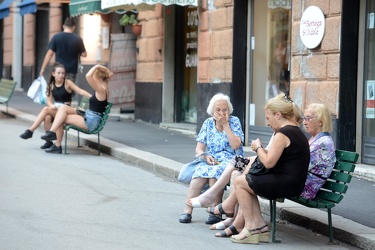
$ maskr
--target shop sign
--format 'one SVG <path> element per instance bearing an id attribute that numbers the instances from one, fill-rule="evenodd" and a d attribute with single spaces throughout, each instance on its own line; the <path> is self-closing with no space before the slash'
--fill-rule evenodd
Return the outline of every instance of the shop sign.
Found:
<path id="1" fill-rule="evenodd" d="M 323 38 L 325 30 L 325 18 L 323 13 L 319 7 L 315 6 L 309 6 L 304 12 L 301 18 L 300 25 L 300 35 L 302 42 L 307 48 L 312 49 L 316 48 L 321 42 Z"/>
<path id="2" fill-rule="evenodd" d="M 375 92 L 374 94 L 375 88 L 375 80 L 368 80 L 366 85 L 366 118 L 369 118 L 374 119 L 375 117 Z"/>

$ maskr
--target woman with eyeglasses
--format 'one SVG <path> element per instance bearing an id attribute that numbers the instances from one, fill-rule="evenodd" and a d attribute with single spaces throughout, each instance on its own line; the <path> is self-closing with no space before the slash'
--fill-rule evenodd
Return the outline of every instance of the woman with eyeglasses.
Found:
<path id="1" fill-rule="evenodd" d="M 281 94 L 269 100 L 265 107 L 265 115 L 268 124 L 275 132 L 272 144 L 268 151 L 263 148 L 259 139 L 253 140 L 250 147 L 257 153 L 259 159 L 268 171 L 261 175 L 257 175 L 249 173 L 236 178 L 234 183 L 240 210 L 236 218 L 237 222 L 242 219 L 244 222 L 244 227 L 238 235 L 232 235 L 231 240 L 235 243 L 256 244 L 269 241 L 269 232 L 267 224 L 261 213 L 258 196 L 264 197 L 268 199 L 275 199 L 281 197 L 290 197 L 299 195 L 303 191 L 310 159 L 309 145 L 307 139 L 295 121 L 295 114 L 301 112 L 298 106 L 287 96 Z"/>
<path id="2" fill-rule="evenodd" d="M 198 196 L 201 192 L 202 188 L 207 184 L 211 187 L 220 177 L 224 170 L 232 159 L 238 155 L 243 156 L 243 150 L 242 143 L 244 139 L 244 135 L 239 118 L 232 115 L 233 109 L 229 96 L 219 93 L 212 97 L 207 108 L 207 112 L 211 117 L 207 118 L 204 122 L 196 139 L 197 143 L 195 151 L 196 155 L 203 155 L 204 161 L 200 162 L 194 172 L 187 195 L 187 199 Z M 179 223 L 191 223 L 193 207 L 186 204 L 184 210 L 179 219 Z M 213 224 L 221 221 L 221 216 L 210 216 L 205 224 Z M 217 194 L 215 201 L 212 205 L 216 205 L 221 202 L 222 198 L 223 190 Z"/>
<path id="3" fill-rule="evenodd" d="M 329 110 L 324 104 L 313 103 L 308 105 L 305 111 L 303 119 L 303 124 L 306 132 L 310 134 L 311 138 L 309 139 L 310 151 L 310 161 L 305 186 L 301 196 L 307 199 L 314 199 L 317 193 L 330 175 L 334 166 L 336 159 L 334 143 L 329 133 L 332 131 L 332 122 Z"/>

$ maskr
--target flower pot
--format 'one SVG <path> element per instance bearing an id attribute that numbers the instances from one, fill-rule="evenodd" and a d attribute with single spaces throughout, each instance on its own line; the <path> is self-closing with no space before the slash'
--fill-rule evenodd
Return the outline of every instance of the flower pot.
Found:
<path id="1" fill-rule="evenodd" d="M 132 30 L 135 35 L 140 36 L 142 29 L 142 25 L 138 24 L 134 25 L 132 25 Z"/>

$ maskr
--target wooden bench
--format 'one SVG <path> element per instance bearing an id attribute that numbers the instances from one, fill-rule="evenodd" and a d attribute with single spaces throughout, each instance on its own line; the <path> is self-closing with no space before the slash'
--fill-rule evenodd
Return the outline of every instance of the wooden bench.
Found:
<path id="1" fill-rule="evenodd" d="M 333 237 L 332 220 L 331 209 L 336 205 L 340 203 L 348 189 L 348 183 L 350 183 L 355 167 L 359 156 L 357 153 L 340 150 L 336 150 L 336 162 L 333 170 L 330 176 L 322 187 L 318 192 L 316 196 L 313 200 L 309 200 L 304 198 L 300 196 L 296 197 L 288 198 L 287 199 L 305 206 L 310 208 L 327 209 L 328 217 L 329 233 L 330 243 L 333 243 Z M 270 214 L 272 226 L 271 236 L 272 242 L 279 243 L 280 241 L 276 239 L 276 201 L 280 202 L 284 202 L 284 198 L 280 198 L 276 200 L 270 200 Z"/>
<path id="2" fill-rule="evenodd" d="M 89 131 L 73 125 L 65 124 L 64 126 L 65 136 L 65 140 L 64 153 L 67 154 L 67 133 L 69 129 L 72 129 L 77 130 L 78 143 L 78 147 L 81 147 L 80 142 L 80 138 L 79 133 L 81 132 L 87 134 L 97 134 L 98 138 L 98 155 L 100 155 L 100 132 L 104 127 L 108 118 L 112 105 L 112 103 L 108 102 L 108 104 L 103 114 L 102 119 L 98 127 L 93 131 Z M 90 100 L 86 97 L 82 97 L 82 99 L 80 103 L 80 108 L 87 109 L 89 105 L 88 104 L 88 100 Z"/>
<path id="3" fill-rule="evenodd" d="M 6 114 L 8 114 L 8 103 L 14 92 L 16 86 L 16 82 L 8 79 L 1 79 L 0 84 L 0 103 L 2 104 L 6 104 Z"/>

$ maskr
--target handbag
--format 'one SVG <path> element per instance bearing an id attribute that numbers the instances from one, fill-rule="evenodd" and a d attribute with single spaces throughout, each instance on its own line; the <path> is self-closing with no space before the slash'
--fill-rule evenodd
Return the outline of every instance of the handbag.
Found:
<path id="1" fill-rule="evenodd" d="M 242 173 L 245 169 L 248 164 L 249 164 L 249 160 L 246 158 L 241 157 L 243 156 L 235 156 L 234 161 L 232 163 L 236 170 L 240 171 Z"/>
<path id="2" fill-rule="evenodd" d="M 179 181 L 186 184 L 190 184 L 193 175 L 199 163 L 201 163 L 203 160 L 204 162 L 206 161 L 204 156 L 209 155 L 208 153 L 202 153 L 202 154 L 194 156 L 194 160 L 193 161 L 183 165 L 183 166 L 180 171 L 178 178 L 178 182 Z"/>
<path id="3" fill-rule="evenodd" d="M 46 104 L 47 97 L 46 94 L 47 83 L 44 77 L 42 76 L 40 76 L 36 79 L 35 79 L 29 88 L 27 95 L 28 96 L 33 99 L 34 102 L 37 103 L 42 104 Z"/>
<path id="4" fill-rule="evenodd" d="M 268 173 L 269 171 L 260 160 L 258 156 L 257 156 L 251 166 L 248 173 L 254 175 L 262 175 Z"/>

